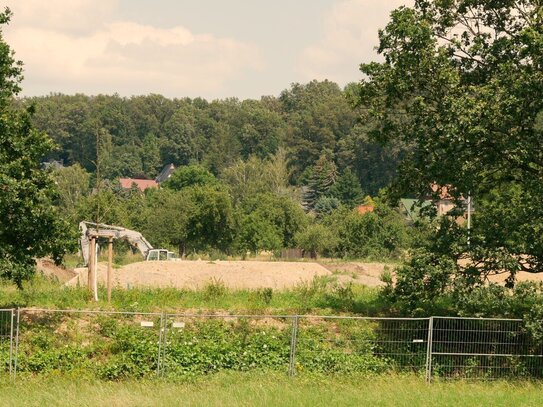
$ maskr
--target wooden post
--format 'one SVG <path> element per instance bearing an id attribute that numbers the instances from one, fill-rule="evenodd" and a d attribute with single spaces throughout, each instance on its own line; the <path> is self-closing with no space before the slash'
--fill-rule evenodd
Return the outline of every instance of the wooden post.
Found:
<path id="1" fill-rule="evenodd" d="M 94 301 L 98 302 L 98 287 L 97 283 L 98 275 L 98 252 L 97 237 L 95 237 L 94 249 L 93 256 L 94 254 L 93 268 L 92 279 L 93 277 L 92 283 L 92 287 L 93 297 Z"/>
<path id="2" fill-rule="evenodd" d="M 111 302 L 111 298 L 112 282 L 111 283 L 112 273 L 113 243 L 113 239 L 114 238 L 110 237 L 108 243 L 108 259 L 107 280 L 107 300 L 109 304 Z"/>
<path id="3" fill-rule="evenodd" d="M 90 238 L 89 245 L 88 267 L 88 290 L 92 292 L 93 290 L 93 278 L 95 258 L 95 241 L 96 243 L 95 237 L 91 236 Z"/>

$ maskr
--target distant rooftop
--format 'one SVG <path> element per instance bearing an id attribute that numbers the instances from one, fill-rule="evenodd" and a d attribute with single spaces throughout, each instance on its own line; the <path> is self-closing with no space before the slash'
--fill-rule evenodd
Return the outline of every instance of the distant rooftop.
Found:
<path id="1" fill-rule="evenodd" d="M 172 164 L 166 165 L 155 179 L 156 183 L 160 184 L 161 183 L 167 180 L 171 175 L 174 171 L 175 167 L 173 163 Z"/>
<path id="2" fill-rule="evenodd" d="M 127 189 L 131 189 L 134 184 L 142 191 L 146 190 L 148 188 L 157 188 L 158 186 L 157 182 L 154 180 L 141 179 L 125 178 L 120 178 L 119 181 L 122 188 Z"/>
<path id="3" fill-rule="evenodd" d="M 366 204 L 364 205 L 359 205 L 356 209 L 358 213 L 362 215 L 368 213 L 373 212 L 375 208 L 375 206 L 374 205 Z"/>
<path id="4" fill-rule="evenodd" d="M 63 168 L 64 166 L 64 160 L 62 159 L 58 160 L 50 160 L 46 162 L 42 162 L 41 165 L 42 169 L 51 169 L 49 168 L 56 169 Z"/>

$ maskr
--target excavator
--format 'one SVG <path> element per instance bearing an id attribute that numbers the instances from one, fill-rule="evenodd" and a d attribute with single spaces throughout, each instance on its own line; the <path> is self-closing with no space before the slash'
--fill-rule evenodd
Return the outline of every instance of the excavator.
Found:
<path id="1" fill-rule="evenodd" d="M 154 249 L 150 243 L 145 239 L 141 233 L 118 226 L 83 221 L 79 223 L 80 237 L 80 248 L 84 261 L 84 265 L 87 266 L 89 261 L 89 236 L 106 237 L 111 237 L 114 239 L 121 239 L 126 241 L 131 245 L 139 250 L 143 257 L 147 261 L 155 261 L 164 260 L 171 261 L 178 260 L 178 257 L 172 252 L 165 249 Z"/>

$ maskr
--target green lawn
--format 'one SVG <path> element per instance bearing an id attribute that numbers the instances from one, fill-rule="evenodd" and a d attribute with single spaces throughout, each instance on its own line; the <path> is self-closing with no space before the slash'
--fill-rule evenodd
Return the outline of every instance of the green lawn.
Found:
<path id="1" fill-rule="evenodd" d="M 219 374 L 188 383 L 157 381 L 142 381 L 112 382 L 72 380 L 60 377 L 50 377 L 42 379 L 23 379 L 14 384 L 4 381 L 0 387 L 0 406 L 106 406 L 110 407 L 123 406 L 301 406 L 495 406 L 539 406 L 543 404 L 543 385 L 526 382 L 512 383 L 501 382 L 485 383 L 452 382 L 427 384 L 421 378 L 388 376 L 370 377 L 341 377 L 313 378 L 305 377 L 289 378 L 284 375 L 252 372 Z"/>

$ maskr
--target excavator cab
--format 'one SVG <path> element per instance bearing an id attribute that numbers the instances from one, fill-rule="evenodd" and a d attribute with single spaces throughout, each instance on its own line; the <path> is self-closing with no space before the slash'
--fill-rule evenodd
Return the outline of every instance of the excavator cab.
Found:
<path id="1" fill-rule="evenodd" d="M 178 257 L 172 252 L 165 249 L 151 249 L 148 253 L 146 259 L 146 261 L 170 261 L 178 259 Z"/>
<path id="2" fill-rule="evenodd" d="M 179 257 L 173 252 L 168 251 L 167 257 L 167 261 L 168 260 L 172 261 L 179 260 Z"/>

